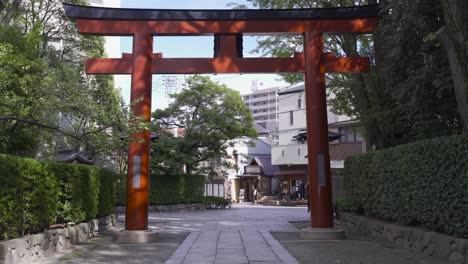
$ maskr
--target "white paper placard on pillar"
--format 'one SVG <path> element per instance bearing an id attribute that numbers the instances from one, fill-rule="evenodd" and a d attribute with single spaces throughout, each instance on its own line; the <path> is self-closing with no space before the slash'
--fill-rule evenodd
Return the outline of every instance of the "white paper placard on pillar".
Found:
<path id="1" fill-rule="evenodd" d="M 132 187 L 135 188 L 140 188 L 141 170 L 141 156 L 134 156 L 133 159 L 133 182 Z"/>

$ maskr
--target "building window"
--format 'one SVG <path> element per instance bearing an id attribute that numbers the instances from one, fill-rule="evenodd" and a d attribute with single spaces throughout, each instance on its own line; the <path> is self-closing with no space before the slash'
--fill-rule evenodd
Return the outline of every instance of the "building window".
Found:
<path id="1" fill-rule="evenodd" d="M 298 150 L 297 153 L 298 151 L 298 156 L 300 156 L 300 149 L 298 149 Z"/>
<path id="2" fill-rule="evenodd" d="M 294 124 L 293 115 L 293 111 L 290 111 L 290 125 L 293 125 Z"/>
<path id="3" fill-rule="evenodd" d="M 284 158 L 284 150 L 282 150 L 282 155 Z"/>
<path id="4" fill-rule="evenodd" d="M 353 127 L 341 127 L 343 128 L 339 128 L 339 133 L 341 134 L 340 141 L 341 143 L 345 143 L 362 142 L 363 140 L 362 136 L 356 131 L 357 129 Z"/>
<path id="5" fill-rule="evenodd" d="M 301 109 L 301 98 L 298 98 L 298 107 L 296 108 Z"/>

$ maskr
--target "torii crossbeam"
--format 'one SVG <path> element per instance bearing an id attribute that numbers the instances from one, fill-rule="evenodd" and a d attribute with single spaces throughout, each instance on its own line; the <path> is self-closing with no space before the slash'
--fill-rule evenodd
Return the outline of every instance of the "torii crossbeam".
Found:
<path id="1" fill-rule="evenodd" d="M 144 98 L 131 106 L 135 115 L 144 116 L 146 122 L 150 122 L 152 74 L 242 73 L 287 73 L 296 72 L 305 74 L 305 80 L 310 198 L 311 202 L 311 227 L 316 228 L 333 228 L 333 220 L 328 139 L 325 76 L 325 72 L 364 72 L 369 70 L 369 59 L 360 57 L 350 58 L 339 58 L 323 53 L 323 33 L 369 33 L 375 30 L 378 17 L 378 9 L 376 5 L 344 8 L 268 10 L 165 10 L 98 8 L 64 4 L 66 16 L 76 19 L 79 33 L 87 34 L 133 36 L 133 54 L 123 54 L 122 59 L 87 59 L 86 66 L 86 74 L 131 74 L 131 101 Z M 132 134 L 134 138 L 144 140 L 130 143 L 128 155 L 128 177 L 126 215 L 126 230 L 148 230 L 148 191 L 150 136 L 149 131 Z M 251 33 L 302 33 L 304 38 L 304 52 L 295 54 L 292 58 L 242 58 L 242 42 L 238 40 L 240 35 Z M 156 35 L 178 36 L 183 35 L 214 35 L 216 56 L 212 58 L 163 58 L 162 54 L 153 54 L 153 37 Z"/>

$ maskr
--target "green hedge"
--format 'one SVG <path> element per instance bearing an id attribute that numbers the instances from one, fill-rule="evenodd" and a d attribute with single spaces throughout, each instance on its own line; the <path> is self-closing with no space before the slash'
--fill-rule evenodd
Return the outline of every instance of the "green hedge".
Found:
<path id="1" fill-rule="evenodd" d="M 468 136 L 448 136 L 399 146 L 348 158 L 345 163 L 344 177 L 345 199 L 341 204 L 347 210 L 372 216 L 385 220 L 392 221 L 405 225 L 420 225 L 432 230 L 446 233 L 460 237 L 468 237 Z"/>
<path id="2" fill-rule="evenodd" d="M 72 221 L 80 222 L 111 213 L 115 200 L 114 193 L 115 177 L 113 172 L 108 170 L 86 165 L 47 162 L 30 159 L 21 158 L 0 154 L 0 240 L 41 231 L 53 224 Z"/>
<path id="3" fill-rule="evenodd" d="M 150 175 L 150 185 L 149 204 L 160 205 L 185 204 L 196 203 L 200 202 L 203 196 L 203 192 L 205 177 L 202 175 Z"/>
<path id="4" fill-rule="evenodd" d="M 149 203 L 153 205 L 167 205 L 180 204 L 203 203 L 203 194 L 205 177 L 201 175 L 150 175 Z M 118 205 L 125 205 L 126 201 L 126 176 L 122 176 L 117 188 L 116 196 Z"/>

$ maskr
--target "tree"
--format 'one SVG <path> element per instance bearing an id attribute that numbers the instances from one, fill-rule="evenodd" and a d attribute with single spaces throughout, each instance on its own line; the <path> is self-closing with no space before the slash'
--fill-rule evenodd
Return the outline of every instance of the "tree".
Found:
<path id="1" fill-rule="evenodd" d="M 328 98 L 333 112 L 356 117 L 364 127 L 368 146 L 382 148 L 421 139 L 460 132 L 460 120 L 455 107 L 455 97 L 449 86 L 449 77 L 446 56 L 441 51 L 439 43 L 429 36 L 441 26 L 441 10 L 437 1 L 396 1 L 381 1 L 381 10 L 378 30 L 372 35 L 344 35 L 328 34 L 324 35 L 325 45 L 325 52 L 332 52 L 339 56 L 357 56 L 370 57 L 372 65 L 370 73 L 334 74 L 327 74 L 327 86 L 334 97 Z M 302 51 L 302 36 L 291 34 L 259 38 L 257 48 L 253 51 L 276 56 L 290 56 L 295 52 Z M 248 0 L 257 8 L 307 8 L 349 6 L 367 4 L 377 4 L 376 0 L 363 1 L 345 0 L 325 0 L 321 1 L 291 0 L 280 1 L 262 0 Z M 284 75 L 285 80 L 291 83 L 302 81 L 302 75 Z"/>
<path id="2" fill-rule="evenodd" d="M 90 157 L 101 161 L 109 156 L 125 149 L 128 132 L 127 121 L 129 114 L 118 91 L 115 87 L 110 76 L 87 76 L 83 74 L 85 56 L 96 57 L 104 57 L 104 41 L 102 37 L 92 36 L 83 36 L 77 33 L 74 25 L 64 17 L 61 1 L 29 0 L 31 1 L 19 1 L 19 7 L 12 11 L 13 5 L 16 1 L 7 1 L 0 9 L 1 19 L 9 19 L 9 23 L 0 27 L 0 99 L 0 135 L 1 139 L 0 152 L 32 157 L 53 158 L 56 151 L 62 149 L 78 149 L 86 152 Z M 59 42 L 63 48 L 55 48 Z M 85 3 L 77 0 L 73 3 Z"/>
<path id="3" fill-rule="evenodd" d="M 250 112 L 243 102 L 238 92 L 211 81 L 208 77 L 194 76 L 188 80 L 188 88 L 178 94 L 170 95 L 175 100 L 167 108 L 153 112 L 155 131 L 159 136 L 157 142 L 152 144 L 153 156 L 151 162 L 151 167 L 156 173 L 173 174 L 182 173 L 184 165 L 188 174 L 195 172 L 205 172 L 203 164 L 213 158 L 226 155 L 227 141 L 236 138 L 245 136 L 250 137 L 256 137 L 256 132 L 253 126 L 253 120 Z M 166 131 L 173 128 L 183 129 L 184 137 L 173 137 Z"/>
<path id="4" fill-rule="evenodd" d="M 447 53 L 450 64 L 451 74 L 455 93 L 459 111 L 464 128 L 465 133 L 468 133 L 468 94 L 467 90 L 468 80 L 468 11 L 468 2 L 461 0 L 440 0 L 443 8 L 445 24 L 435 33 L 443 45 Z"/>

